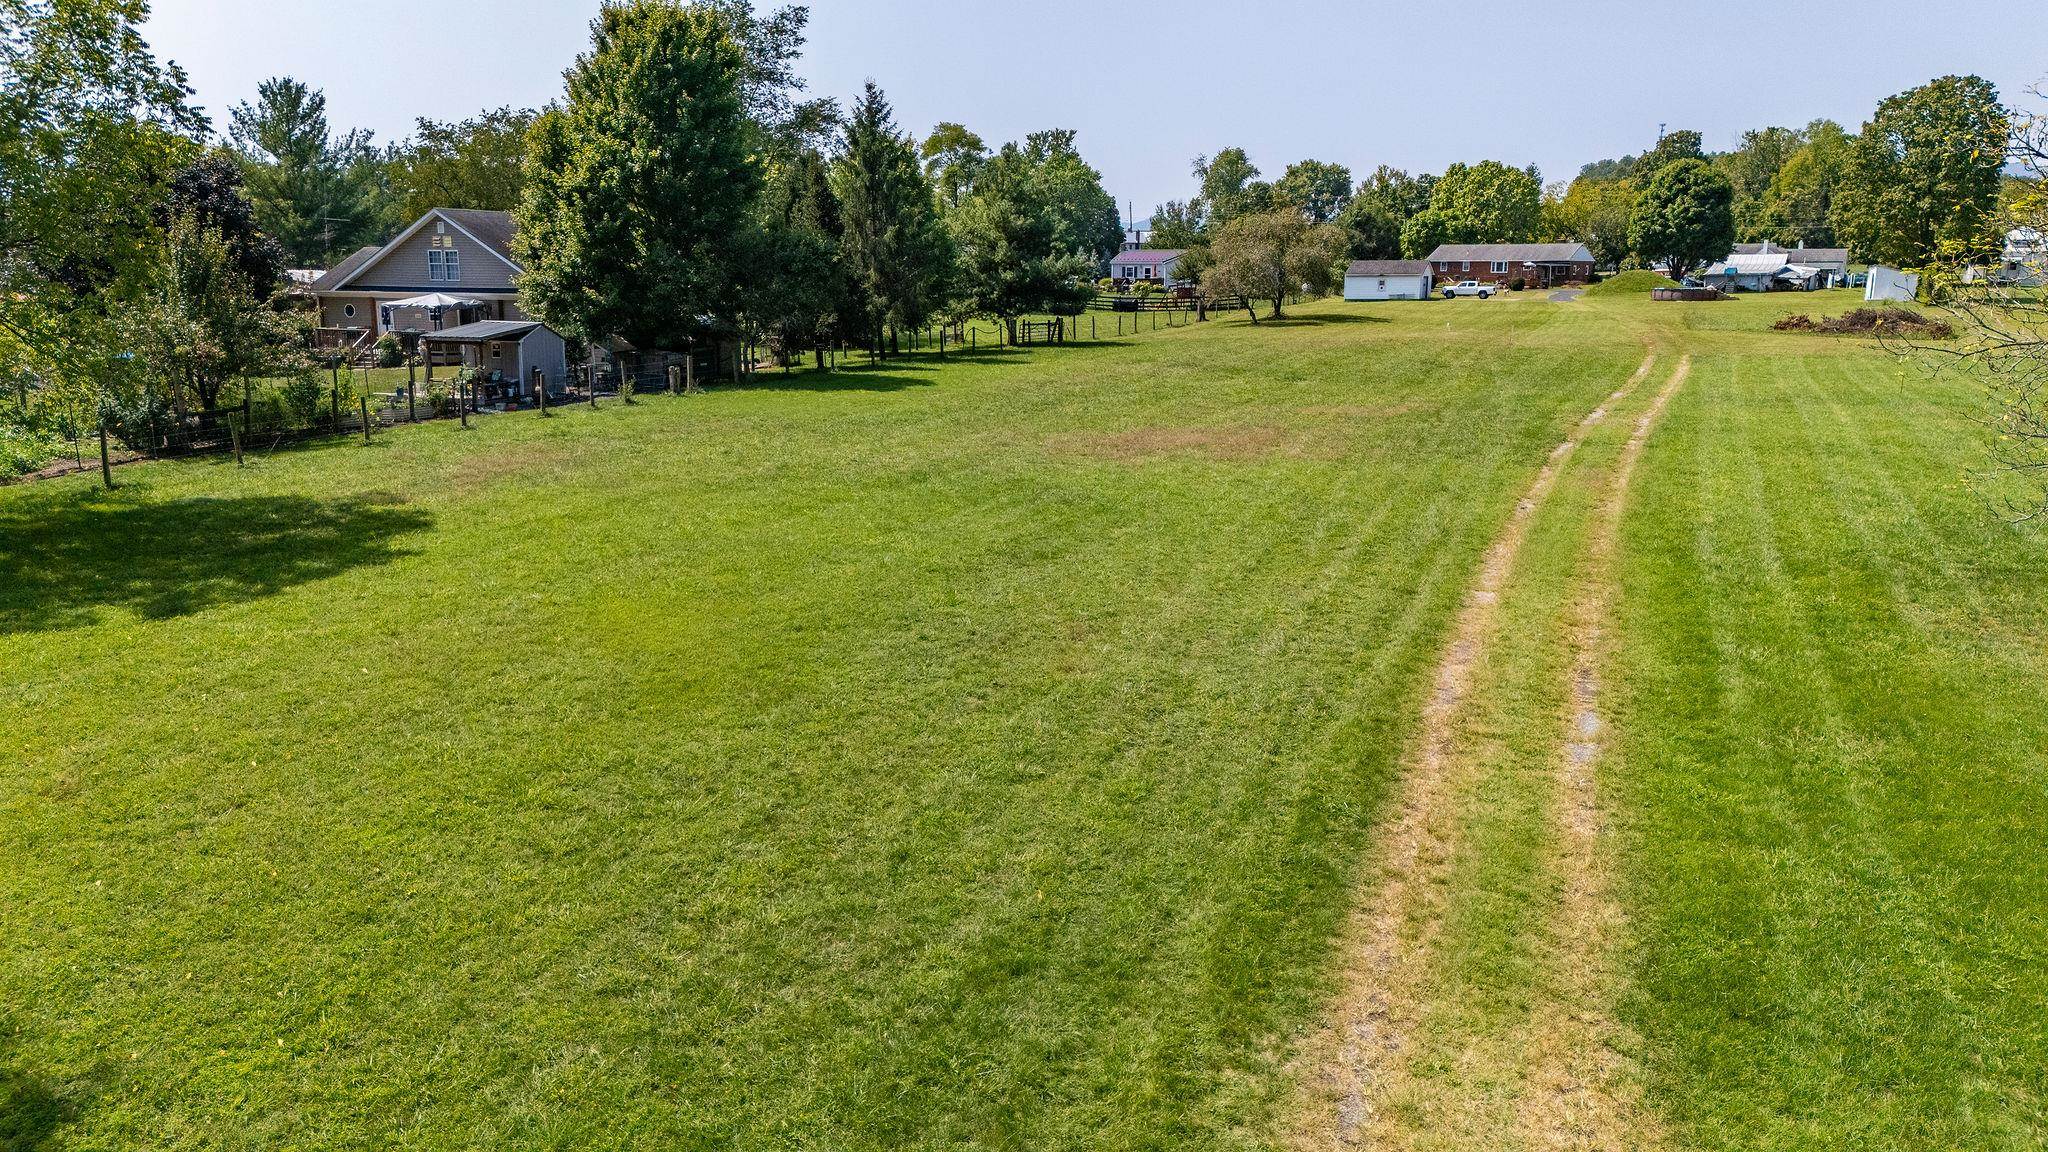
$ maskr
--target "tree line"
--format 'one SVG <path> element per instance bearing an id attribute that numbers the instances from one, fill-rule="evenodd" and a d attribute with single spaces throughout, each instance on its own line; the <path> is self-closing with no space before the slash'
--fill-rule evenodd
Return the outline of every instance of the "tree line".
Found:
<path id="1" fill-rule="evenodd" d="M 30 422 L 30 391 L 67 424 L 106 422 L 131 443 L 166 423 L 210 419 L 234 380 L 283 380 L 284 406 L 307 411 L 320 400 L 307 316 L 289 303 L 287 268 L 326 268 L 436 207 L 502 209 L 515 214 L 526 307 L 576 341 L 671 349 L 702 340 L 739 340 L 785 359 L 847 343 L 887 355 L 910 329 L 986 316 L 1009 328 L 1028 313 L 1078 310 L 1122 238 L 1118 211 L 1069 130 L 1045 130 L 993 149 L 960 124 L 944 124 L 920 142 L 900 127 L 883 91 L 871 83 L 848 104 L 808 95 L 794 67 L 804 47 L 809 12 L 799 5 L 758 13 L 744 0 L 612 0 L 602 7 L 555 103 L 540 110 L 498 108 L 461 121 L 419 120 L 410 139 L 381 147 L 368 131 L 335 127 L 322 92 L 288 76 L 269 79 L 217 129 L 193 104 L 185 75 L 152 55 L 137 30 L 148 13 L 143 0 L 0 0 L 0 368 L 17 394 L 0 445 Z"/>
<path id="2" fill-rule="evenodd" d="M 1350 170 L 1339 164 L 1304 159 L 1267 182 L 1242 148 L 1227 148 L 1194 161 L 1195 195 L 1154 209 L 1153 244 L 1194 251 L 1197 269 L 1236 221 L 1283 212 L 1311 230 L 1332 226 L 1318 241 L 1339 243 L 1342 259 L 1422 259 L 1442 243 L 1583 242 L 1602 266 L 1628 268 L 1665 264 L 1680 276 L 1726 256 L 1738 242 L 1772 241 L 1789 247 L 1846 247 L 1856 260 L 1912 268 L 1992 256 L 2000 246 L 2009 207 L 2033 188 L 2034 181 L 2004 174 L 2014 120 L 1989 82 L 1974 76 L 1948 76 L 1883 100 L 1856 134 L 1827 119 L 1799 128 L 1771 127 L 1745 132 L 1734 150 L 1710 153 L 1696 130 L 1669 131 L 1644 153 L 1588 163 L 1571 182 L 1545 185 L 1539 170 L 1491 160 L 1453 164 L 1443 174 L 1415 174 L 1384 165 L 1354 184 Z"/>

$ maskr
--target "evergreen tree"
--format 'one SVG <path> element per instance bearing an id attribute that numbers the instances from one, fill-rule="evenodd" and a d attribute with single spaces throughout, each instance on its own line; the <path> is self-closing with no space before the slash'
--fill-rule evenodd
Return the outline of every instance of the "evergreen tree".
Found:
<path id="1" fill-rule="evenodd" d="M 842 226 L 839 258 L 856 288 L 859 330 L 877 352 L 886 348 L 885 330 L 921 326 L 944 305 L 954 262 L 950 239 L 938 213 L 937 199 L 919 163 L 915 144 L 896 127 L 891 109 L 880 89 L 870 81 L 848 120 L 839 157 L 831 173 L 831 187 L 839 203 Z"/>
<path id="2" fill-rule="evenodd" d="M 335 137 L 330 130 L 323 93 L 287 76 L 263 81 L 256 103 L 241 103 L 232 110 L 230 135 L 241 154 L 246 186 L 262 230 L 277 241 L 295 266 L 329 267 L 341 256 L 381 237 L 389 225 L 392 202 L 384 182 L 385 172 L 368 132 L 354 130 Z"/>

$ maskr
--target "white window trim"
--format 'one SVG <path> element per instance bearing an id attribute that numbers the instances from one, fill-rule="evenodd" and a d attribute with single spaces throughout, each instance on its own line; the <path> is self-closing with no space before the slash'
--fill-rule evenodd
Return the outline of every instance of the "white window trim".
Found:
<path id="1" fill-rule="evenodd" d="M 1496 260 L 1491 262 L 1491 271 L 1496 274 L 1504 274 L 1508 272 L 1509 268 L 1509 262 Z"/>
<path id="2" fill-rule="evenodd" d="M 356 307 L 353 303 L 343 304 L 342 313 L 344 318 L 351 319 L 355 318 L 357 313 Z"/>

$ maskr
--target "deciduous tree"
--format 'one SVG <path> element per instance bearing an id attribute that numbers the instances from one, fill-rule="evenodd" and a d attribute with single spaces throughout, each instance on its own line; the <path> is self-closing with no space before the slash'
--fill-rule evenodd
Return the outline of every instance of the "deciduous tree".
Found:
<path id="1" fill-rule="evenodd" d="M 518 212 L 523 295 L 533 311 L 563 331 L 591 341 L 618 334 L 641 348 L 673 348 L 729 322 L 739 309 L 740 264 L 745 258 L 761 175 L 750 144 L 757 138 L 740 99 L 745 57 L 725 18 L 711 9 L 659 0 L 627 0 L 606 5 L 593 25 L 593 44 L 568 72 L 566 99 L 560 108 L 543 114 L 533 131 L 526 187 Z"/>
<path id="2" fill-rule="evenodd" d="M 1244 295 L 1255 322 L 1257 317 L 1249 302 L 1262 299 L 1271 301 L 1271 318 L 1281 318 L 1286 296 L 1297 291 L 1325 292 L 1336 282 L 1346 240 L 1343 230 L 1333 225 L 1310 224 L 1297 210 L 1283 209 L 1239 217 L 1221 226 L 1211 245 L 1207 283 L 1216 293 Z"/>
<path id="3" fill-rule="evenodd" d="M 983 139 L 957 122 L 941 122 L 919 147 L 926 174 L 947 207 L 957 207 L 969 192 L 981 168 L 988 161 L 989 151 Z"/>
<path id="4" fill-rule="evenodd" d="M 1997 246 L 1989 225 L 2012 130 L 1994 86 L 1977 76 L 1948 76 L 1882 101 L 1849 150 L 1849 172 L 1836 203 L 1838 229 L 1854 250 L 1871 260 L 1903 267 L 1924 267 L 1940 259 L 1979 255 Z"/>
<path id="5" fill-rule="evenodd" d="M 1672 276 L 1680 279 L 1702 264 L 1728 256 L 1735 241 L 1732 189 L 1726 178 L 1702 159 L 1678 159 L 1656 169 L 1638 197 L 1630 228 L 1630 248 L 1646 261 L 1669 261 Z"/>
<path id="6" fill-rule="evenodd" d="M 1273 187 L 1274 203 L 1297 208 L 1311 223 L 1320 224 L 1334 222 L 1349 203 L 1352 194 L 1351 171 L 1343 165 L 1313 160 L 1303 160 L 1290 165 Z"/>
<path id="7" fill-rule="evenodd" d="M 419 118 L 414 136 L 394 150 L 390 160 L 390 177 L 400 218 L 413 221 L 433 208 L 465 208 L 509 211 L 518 205 L 523 188 L 527 138 L 537 114 L 507 106 L 458 122 Z"/>
<path id="8" fill-rule="evenodd" d="M 1454 164 L 1432 186 L 1429 207 L 1409 219 L 1403 227 L 1402 249 L 1409 258 L 1422 258 L 1441 243 L 1498 243 L 1527 241 L 1535 235 L 1541 220 L 1541 181 L 1534 168 L 1518 169 L 1490 159 L 1476 165 Z"/>
<path id="9" fill-rule="evenodd" d="M 986 165 L 972 193 L 951 220 L 958 251 L 958 286 L 961 311 L 990 317 L 1002 322 L 1014 342 L 1016 318 L 1030 313 L 1078 311 L 1091 293 L 1097 257 L 1073 246 L 1062 237 L 1064 225 L 1032 148 L 1008 144 Z"/>

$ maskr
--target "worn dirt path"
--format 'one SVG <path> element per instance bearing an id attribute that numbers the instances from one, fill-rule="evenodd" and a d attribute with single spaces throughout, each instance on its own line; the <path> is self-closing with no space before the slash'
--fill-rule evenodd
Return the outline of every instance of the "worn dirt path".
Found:
<path id="1" fill-rule="evenodd" d="M 1572 611 L 1570 709 L 1557 760 L 1551 818 L 1560 835 L 1551 870 L 1559 881 L 1559 898 L 1549 939 L 1550 994 L 1531 1013 L 1526 1065 L 1531 1071 L 1529 1087 L 1521 1098 L 1518 1119 L 1524 1146 L 1533 1149 L 1651 1149 L 1663 1143 L 1655 1119 L 1644 1107 L 1620 1054 L 1634 1045 L 1612 1012 L 1618 938 L 1625 920 L 1612 895 L 1612 862 L 1605 841 L 1597 774 L 1611 755 L 1608 724 L 1601 711 L 1603 642 L 1608 630 L 1621 525 L 1633 476 L 1650 435 L 1689 375 L 1690 356 L 1684 358 L 1636 423 L 1608 477 L 1579 574 Z"/>
<path id="2" fill-rule="evenodd" d="M 1457 722 L 1470 694 L 1473 675 L 1496 628 L 1497 605 L 1532 523 L 1555 485 L 1561 469 L 1588 434 L 1605 421 L 1612 407 L 1630 397 L 1649 375 L 1657 360 L 1654 351 L 1625 383 L 1585 417 L 1552 452 L 1486 554 L 1476 584 L 1459 615 L 1434 675 L 1434 684 L 1400 787 L 1397 818 L 1380 838 L 1344 938 L 1341 989 L 1321 1029 L 1295 1055 L 1297 1098 L 1285 1139 L 1293 1148 L 1314 1149 L 1388 1145 L 1378 1123 L 1379 1103 L 1398 1092 L 1422 1007 L 1416 994 L 1444 916 L 1444 877 L 1455 855 L 1460 835 L 1456 798 L 1472 769 L 1455 751 Z"/>

